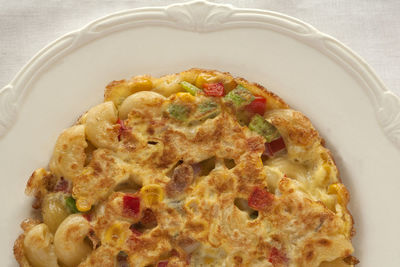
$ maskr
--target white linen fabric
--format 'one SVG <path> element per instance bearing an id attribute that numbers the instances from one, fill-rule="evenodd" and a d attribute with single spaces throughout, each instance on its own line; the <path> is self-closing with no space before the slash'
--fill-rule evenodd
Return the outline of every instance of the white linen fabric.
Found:
<path id="1" fill-rule="evenodd" d="M 233 0 L 227 1 L 217 0 L 218 3 L 229 3 L 237 7 L 265 9 L 283 13 L 297 18 L 311 24 L 319 30 L 332 36 L 341 41 L 362 57 L 376 72 L 388 88 L 400 96 L 400 0 L 283 0 Z M 0 88 L 6 85 L 29 60 L 41 49 L 49 43 L 69 32 L 80 28 L 93 20 L 111 13 L 127 9 L 148 6 L 162 6 L 178 2 L 169 0 L 156 0 L 152 1 L 140 0 L 133 1 L 125 0 L 114 1 L 110 0 L 20 0 L 14 1 L 0 0 Z"/>

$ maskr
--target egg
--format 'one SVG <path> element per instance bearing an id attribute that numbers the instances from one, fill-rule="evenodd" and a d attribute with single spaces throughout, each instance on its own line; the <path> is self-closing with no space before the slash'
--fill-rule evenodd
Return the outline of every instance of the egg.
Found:
<path id="1" fill-rule="evenodd" d="M 49 195 L 58 195 L 57 202 L 67 213 L 63 222 L 51 223 L 51 209 L 46 207 L 46 221 L 55 235 L 55 239 L 48 233 L 48 250 L 35 248 L 34 240 L 45 240 L 39 229 L 49 229 L 45 223 L 38 221 L 29 227 L 24 227 L 24 232 L 16 241 L 14 249 L 16 259 L 23 266 L 44 266 L 49 258 L 55 264 L 55 259 L 63 250 L 53 252 L 52 248 L 77 247 L 69 250 L 72 261 L 65 257 L 57 260 L 68 266 L 160 266 L 352 266 L 359 261 L 352 256 L 353 219 L 347 207 L 349 194 L 339 177 L 339 173 L 330 152 L 308 118 L 300 112 L 292 109 L 280 98 L 260 85 L 241 78 L 234 78 L 228 73 L 210 70 L 192 69 L 158 78 L 147 75 L 110 83 L 106 88 L 104 102 L 94 107 L 71 127 L 63 132 L 56 143 L 49 170 L 41 168 L 29 179 L 26 191 L 40 203 Z"/>

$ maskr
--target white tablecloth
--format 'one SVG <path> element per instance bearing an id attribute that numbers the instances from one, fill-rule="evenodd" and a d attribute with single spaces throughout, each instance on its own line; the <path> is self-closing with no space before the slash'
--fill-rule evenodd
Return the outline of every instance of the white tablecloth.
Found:
<path id="1" fill-rule="evenodd" d="M 309 23 L 323 32 L 332 35 L 351 48 L 367 61 L 390 90 L 400 95 L 400 0 L 257 0 L 232 0 L 228 1 L 218 0 L 219 3 L 230 3 L 239 7 L 267 9 L 287 14 Z M 33 56 L 42 48 L 55 39 L 71 31 L 78 29 L 93 20 L 113 12 L 139 7 L 167 5 L 178 1 L 164 0 L 149 1 L 143 0 L 136 1 L 122 0 L 117 1 L 109 0 L 11 0 L 0 0 L 0 88 L 6 85 L 28 61 Z"/>

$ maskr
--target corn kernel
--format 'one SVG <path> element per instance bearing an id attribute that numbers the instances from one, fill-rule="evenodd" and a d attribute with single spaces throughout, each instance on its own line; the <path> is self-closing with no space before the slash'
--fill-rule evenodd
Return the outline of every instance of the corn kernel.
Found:
<path id="1" fill-rule="evenodd" d="M 331 184 L 328 188 L 328 194 L 335 194 L 337 195 L 338 203 L 342 205 L 346 205 L 348 200 L 347 193 L 347 192 L 343 184 L 339 183 L 335 183 L 337 184 Z"/>
<path id="2" fill-rule="evenodd" d="M 212 83 L 217 82 L 217 77 L 213 76 L 213 75 L 206 73 L 201 73 L 197 76 L 196 80 L 195 85 L 200 88 L 202 88 L 204 83 Z"/>
<path id="3" fill-rule="evenodd" d="M 91 205 L 86 199 L 82 198 L 78 198 L 76 201 L 76 205 L 77 209 L 81 212 L 85 212 L 90 210 L 91 209 Z"/>
<path id="4" fill-rule="evenodd" d="M 124 225 L 119 222 L 114 222 L 106 231 L 102 239 L 102 243 L 107 244 L 109 244 L 113 246 L 122 246 L 125 242 L 127 238 L 127 234 L 123 226 Z"/>
<path id="5" fill-rule="evenodd" d="M 337 194 L 338 189 L 338 185 L 336 184 L 331 184 L 328 188 L 328 194 Z"/>
<path id="6" fill-rule="evenodd" d="M 338 184 L 331 184 L 328 188 L 328 193 L 331 194 L 337 194 L 338 188 L 339 187 Z"/>
<path id="7" fill-rule="evenodd" d="M 129 84 L 132 93 L 135 92 L 143 90 L 151 90 L 153 86 L 153 84 L 150 76 L 135 76 Z"/>
<path id="8" fill-rule="evenodd" d="M 195 96 L 191 95 L 190 93 L 184 92 L 178 92 L 176 95 L 178 99 L 179 99 L 185 102 L 195 102 L 196 99 Z"/>
<path id="9" fill-rule="evenodd" d="M 194 213 L 198 211 L 199 203 L 200 205 L 199 200 L 195 199 L 191 199 L 187 201 L 184 206 L 185 206 L 185 209 Z"/>
<path id="10" fill-rule="evenodd" d="M 150 206 L 159 204 L 163 199 L 164 197 L 164 192 L 160 185 L 154 184 L 150 184 L 141 188 L 140 193 L 145 203 L 145 204 Z"/>

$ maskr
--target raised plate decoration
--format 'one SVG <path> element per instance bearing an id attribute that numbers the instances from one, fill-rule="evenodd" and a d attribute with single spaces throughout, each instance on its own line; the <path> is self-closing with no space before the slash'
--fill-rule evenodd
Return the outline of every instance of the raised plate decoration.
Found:
<path id="1" fill-rule="evenodd" d="M 231 6 L 212 3 L 205 1 L 193 1 L 182 4 L 176 4 L 165 7 L 145 8 L 135 9 L 113 14 L 95 21 L 89 24 L 80 30 L 67 34 L 40 51 L 18 74 L 9 85 L 0 90 L 0 136 L 4 136 L 16 118 L 18 108 L 26 91 L 37 76 L 56 59 L 70 52 L 84 44 L 106 34 L 131 27 L 151 25 L 162 25 L 190 31 L 205 32 L 215 31 L 240 25 L 242 27 L 258 27 L 271 29 L 275 31 L 284 32 L 319 50 L 344 66 L 358 81 L 362 83 L 375 109 L 379 123 L 391 141 L 400 147 L 400 101 L 398 97 L 387 90 L 371 68 L 357 55 L 337 40 L 318 31 L 311 26 L 294 18 L 274 12 L 257 10 L 235 8 Z"/>

